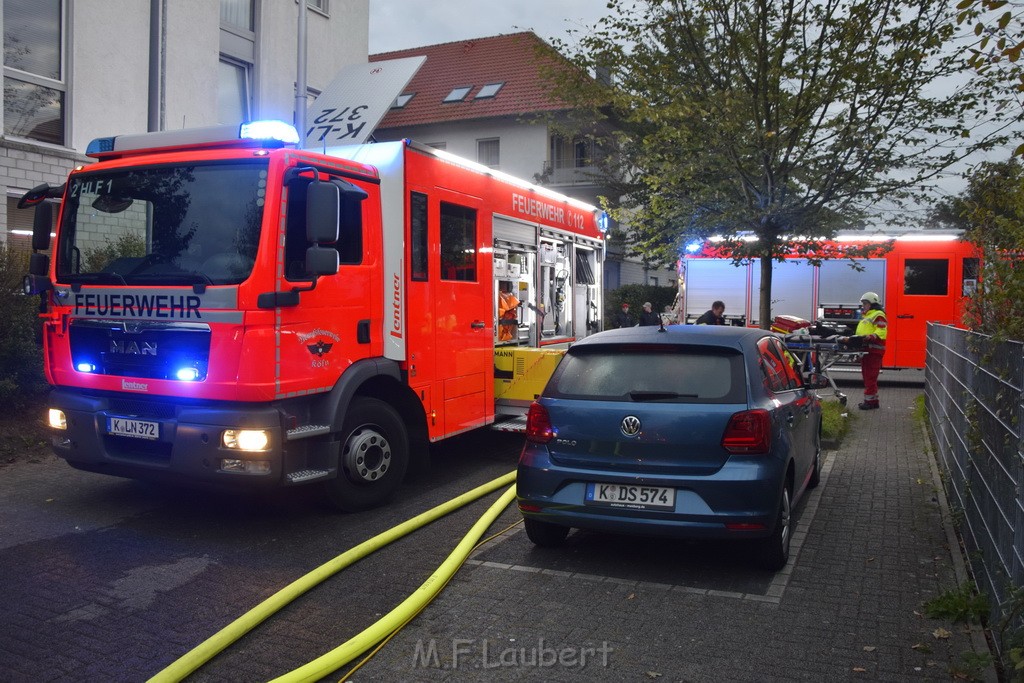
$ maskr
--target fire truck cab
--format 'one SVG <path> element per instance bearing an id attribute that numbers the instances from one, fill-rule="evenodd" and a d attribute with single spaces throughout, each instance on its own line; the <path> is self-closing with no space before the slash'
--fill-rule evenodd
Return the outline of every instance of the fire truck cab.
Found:
<path id="1" fill-rule="evenodd" d="M 411 463 L 426 458 L 426 444 L 495 422 L 504 413 L 516 413 L 526 398 L 496 404 L 496 351 L 548 352 L 599 329 L 603 240 L 603 214 L 591 206 L 411 141 L 360 145 L 314 152 L 294 148 L 299 138 L 290 125 L 261 123 L 100 138 L 87 151 L 98 163 L 76 168 L 62 188 L 37 187 L 21 203 L 38 205 L 27 293 L 43 295 L 45 369 L 50 384 L 49 415 L 56 453 L 77 468 L 131 477 L 174 478 L 250 486 L 277 486 L 324 482 L 332 500 L 343 509 L 362 509 L 382 502 L 396 490 Z M 50 199 L 62 199 L 55 241 L 50 245 Z"/>

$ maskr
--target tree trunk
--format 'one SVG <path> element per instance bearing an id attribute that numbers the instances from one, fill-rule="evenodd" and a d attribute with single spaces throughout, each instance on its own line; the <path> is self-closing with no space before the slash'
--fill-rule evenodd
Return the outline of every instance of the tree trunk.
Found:
<path id="1" fill-rule="evenodd" d="M 759 306 L 759 327 L 766 330 L 770 328 L 771 324 L 771 298 L 773 267 L 773 260 L 771 256 L 760 256 L 760 262 L 761 266 L 759 291 L 760 295 Z"/>

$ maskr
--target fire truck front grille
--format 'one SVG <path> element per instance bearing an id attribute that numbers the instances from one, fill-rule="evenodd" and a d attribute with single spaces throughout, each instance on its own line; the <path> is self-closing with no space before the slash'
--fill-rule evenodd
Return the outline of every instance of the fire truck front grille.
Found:
<path id="1" fill-rule="evenodd" d="M 115 398 L 109 400 L 109 411 L 113 414 L 127 416 L 145 417 L 155 419 L 168 420 L 176 418 L 176 413 L 174 404 L 149 401 Z"/>
<path id="2" fill-rule="evenodd" d="M 192 323 L 159 323 L 77 319 L 71 322 L 69 330 L 73 366 L 81 372 L 137 378 L 160 379 L 181 379 L 180 372 L 190 373 L 188 379 L 197 381 L 205 379 L 209 365 L 211 333 L 208 325 Z"/>

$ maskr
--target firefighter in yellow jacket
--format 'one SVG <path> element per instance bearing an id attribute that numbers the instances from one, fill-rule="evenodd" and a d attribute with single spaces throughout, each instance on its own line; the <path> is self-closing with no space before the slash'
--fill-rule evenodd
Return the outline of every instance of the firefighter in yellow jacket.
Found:
<path id="1" fill-rule="evenodd" d="M 866 351 L 861 358 L 861 368 L 864 385 L 864 401 L 857 406 L 862 410 L 879 409 L 878 379 L 885 350 L 887 331 L 887 321 L 878 295 L 873 292 L 865 292 L 861 298 L 861 318 L 855 331 L 855 336 L 841 338 L 839 343 Z"/>

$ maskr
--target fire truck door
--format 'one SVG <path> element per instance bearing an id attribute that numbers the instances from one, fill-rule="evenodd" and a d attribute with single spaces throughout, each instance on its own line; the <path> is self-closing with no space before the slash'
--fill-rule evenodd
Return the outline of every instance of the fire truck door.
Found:
<path id="1" fill-rule="evenodd" d="M 444 432 L 451 434 L 487 424 L 493 420 L 493 374 L 492 265 L 490 257 L 490 225 L 485 223 L 480 201 L 473 197 L 445 192 L 435 192 L 433 197 L 439 197 L 439 254 L 440 258 L 434 297 L 436 385 L 444 402 Z"/>
<path id="2" fill-rule="evenodd" d="M 898 367 L 924 368 L 925 348 L 927 322 L 956 323 L 956 298 L 952 286 L 952 266 L 949 254 L 938 253 L 915 253 L 914 257 L 899 256 L 898 279 L 894 300 L 884 302 L 889 328 L 886 363 Z"/>

